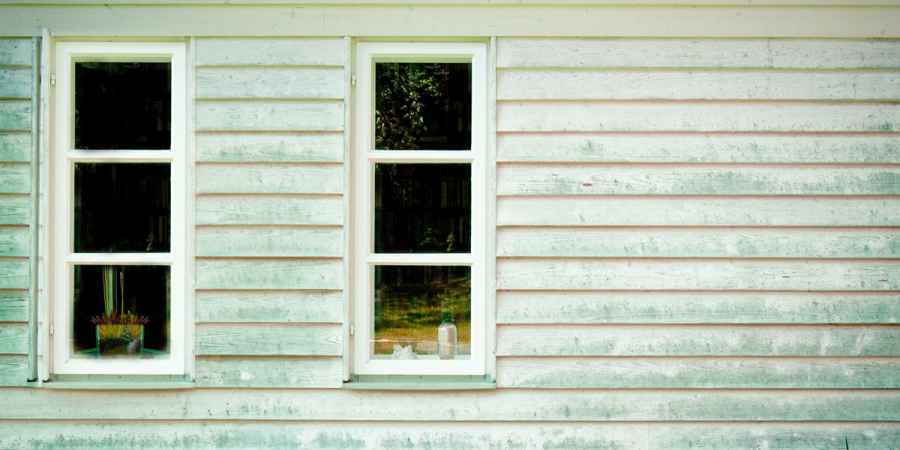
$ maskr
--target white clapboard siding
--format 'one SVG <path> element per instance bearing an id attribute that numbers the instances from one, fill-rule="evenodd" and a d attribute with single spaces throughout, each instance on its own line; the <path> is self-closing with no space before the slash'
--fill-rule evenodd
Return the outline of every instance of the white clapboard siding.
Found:
<path id="1" fill-rule="evenodd" d="M 32 142 L 30 133 L 8 133 L 0 132 L 0 160 L 5 161 L 9 161 L 26 162 L 31 160 Z"/>
<path id="2" fill-rule="evenodd" d="M 260 100 L 246 101 L 197 101 L 196 106 L 196 126 L 198 131 L 340 131 L 343 127 L 343 104 L 339 101 L 328 100 L 322 101 L 287 101 L 269 102 Z"/>
<path id="3" fill-rule="evenodd" d="M 197 197 L 197 212 L 196 221 L 198 225 L 343 225 L 343 210 L 340 196 L 304 195 L 205 195 Z"/>
<path id="4" fill-rule="evenodd" d="M 221 323 L 264 323 L 268 322 L 283 323 L 342 323 L 343 304 L 344 299 L 341 291 L 287 290 L 251 291 L 245 290 L 236 291 L 220 290 L 201 290 L 196 293 L 198 322 Z"/>
<path id="5" fill-rule="evenodd" d="M 339 165 L 324 165 L 320 164 L 303 166 L 297 165 L 253 164 L 203 164 L 197 166 L 197 193 L 233 194 L 254 193 L 340 194 L 343 189 L 343 168 Z M 2 168 L 0 168 L 0 176 L 2 176 Z"/>
<path id="6" fill-rule="evenodd" d="M 201 66 L 282 66 L 286 65 L 299 66 L 343 66 L 345 59 L 345 51 L 346 45 L 342 39 L 250 38 L 218 38 L 214 39 L 200 39 L 196 40 L 197 64 Z"/>
<path id="7" fill-rule="evenodd" d="M 275 357 L 255 357 L 251 358 L 235 357 L 215 357 L 203 356 L 196 361 L 197 371 L 195 381 L 198 386 L 207 387 L 252 388 L 340 388 L 342 383 L 342 365 L 340 357 L 299 357 L 295 358 Z"/>
<path id="8" fill-rule="evenodd" d="M 337 325 L 314 325 L 232 324 L 200 324 L 195 331 L 197 355 L 250 355 L 273 356 L 339 356 L 341 352 L 341 327 Z"/>
<path id="9" fill-rule="evenodd" d="M 291 163 L 314 162 L 341 162 L 343 157 L 343 134 L 335 132 L 329 133 L 297 134 L 273 133 L 262 134 L 256 133 L 238 134 L 234 133 L 220 134 L 200 134 L 196 135 L 197 160 L 203 162 L 228 162 L 243 163 L 266 162 Z"/>
<path id="10" fill-rule="evenodd" d="M 4 67 L 0 62 L 0 98 L 17 99 L 27 99 L 32 97 L 33 90 L 32 71 L 30 67 L 20 68 L 17 67 L 13 68 Z"/>
<path id="11" fill-rule="evenodd" d="M 197 97 L 205 99 L 241 99 L 245 98 L 294 99 L 340 99 L 344 97 L 344 85 L 343 68 L 299 68 L 291 67 L 281 68 L 277 67 L 255 68 L 218 67 L 216 68 L 199 68 L 196 73 Z"/>
<path id="12" fill-rule="evenodd" d="M 342 257 L 343 239 L 341 227 L 323 227 L 255 226 L 250 227 L 200 227 L 196 229 L 196 256 L 223 257 Z"/>
<path id="13" fill-rule="evenodd" d="M 340 259 L 315 260 L 309 259 L 201 259 L 196 261 L 196 288 L 201 289 L 290 289 L 337 290 L 343 287 L 343 271 Z"/>

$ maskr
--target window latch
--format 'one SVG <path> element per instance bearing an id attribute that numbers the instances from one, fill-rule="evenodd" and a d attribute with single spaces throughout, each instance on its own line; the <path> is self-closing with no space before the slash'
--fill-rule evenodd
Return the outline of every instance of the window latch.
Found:
<path id="1" fill-rule="evenodd" d="M 356 75 L 352 75 L 351 74 L 350 81 L 351 86 L 355 87 L 357 84 L 357 79 Z"/>
<path id="2" fill-rule="evenodd" d="M 56 77 L 55 73 L 51 73 L 50 76 L 50 85 L 51 87 L 55 87 L 56 83 Z"/>
<path id="3" fill-rule="evenodd" d="M 349 329 L 349 334 L 350 336 L 354 336 L 355 334 L 355 326 L 354 324 L 350 324 Z"/>

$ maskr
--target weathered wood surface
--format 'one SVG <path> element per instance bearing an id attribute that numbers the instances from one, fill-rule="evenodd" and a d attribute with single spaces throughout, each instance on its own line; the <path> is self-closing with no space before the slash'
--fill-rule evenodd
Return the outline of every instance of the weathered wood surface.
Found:
<path id="1" fill-rule="evenodd" d="M 900 389 L 900 359 L 892 358 L 641 358 L 576 358 L 564 357 L 560 358 L 502 358 L 498 360 L 497 385 L 504 388 L 546 388 L 573 389 L 592 388 L 615 389 L 670 389 L 693 388 L 735 389 L 769 389 L 778 388 L 799 389 L 822 388 L 828 389 L 859 388 Z"/>
<path id="2" fill-rule="evenodd" d="M 5 290 L 0 292 L 0 322 L 26 322 L 28 319 L 28 305 L 29 307 L 28 292 L 25 290 Z"/>
<path id="3" fill-rule="evenodd" d="M 498 76 L 498 100 L 603 100 L 616 99 L 729 100 L 876 100 L 887 101 L 900 99 L 900 72 L 852 72 L 840 71 L 818 72 L 784 72 L 684 70 L 661 71 L 657 70 L 643 71 L 632 69 L 626 71 L 592 70 L 558 70 L 499 71 Z"/>
<path id="4" fill-rule="evenodd" d="M 297 65 L 310 66 L 343 66 L 345 58 L 344 52 L 345 46 L 343 39 L 337 38 L 326 39 L 280 38 L 218 38 L 214 39 L 198 39 L 196 45 L 197 58 L 196 63 L 201 66 L 223 65 L 232 66 L 238 65 L 259 66 Z"/>
<path id="5" fill-rule="evenodd" d="M 254 355 L 337 356 L 341 355 L 341 327 L 334 325 L 323 326 L 317 325 L 300 325 L 278 326 L 271 324 L 249 326 L 245 324 L 235 325 L 223 325 L 203 324 L 196 327 L 196 355 Z"/>
<path id="6" fill-rule="evenodd" d="M 169 420 L 276 420 L 357 421 L 505 421 L 518 422 L 611 421 L 900 421 L 900 392 L 893 390 L 836 391 L 832 390 L 661 390 L 541 390 L 505 389 L 487 393 L 483 391 L 455 392 L 452 396 L 442 392 L 377 392 L 345 390 L 230 390 L 208 389 L 152 392 L 122 391 L 112 395 L 99 395 L 95 392 L 28 389 L 7 389 L 2 392 L 7 401 L 0 411 L 0 419 L 12 419 Z M 135 405 L 154 405 L 136 409 Z"/>
<path id="7" fill-rule="evenodd" d="M 505 324 L 684 324 L 900 324 L 900 294 L 895 292 L 879 293 L 827 292 L 660 292 L 644 291 L 622 292 L 598 291 L 502 291 L 497 293 L 497 323 Z"/>
<path id="8" fill-rule="evenodd" d="M 0 100 L 0 131 L 30 131 L 32 124 L 32 108 L 30 100 Z"/>
<path id="9" fill-rule="evenodd" d="M 21 386 L 26 384 L 30 374 L 28 369 L 27 356 L 23 355 L 0 355 L 0 386 Z"/>
<path id="10" fill-rule="evenodd" d="M 28 163 L 20 163 L 0 163 L 0 194 L 26 194 L 30 193 L 32 188 L 31 175 L 31 165 Z"/>
<path id="11" fill-rule="evenodd" d="M 497 218 L 499 226 L 773 226 L 881 227 L 900 225 L 900 201 L 896 197 L 880 198 L 770 198 L 660 197 L 564 197 L 556 198 L 502 197 L 497 200 Z"/>
<path id="12" fill-rule="evenodd" d="M 497 329 L 497 356 L 745 356 L 819 356 L 838 357 L 861 356 L 900 356 L 900 326 L 842 326 L 810 325 L 806 326 L 744 325 L 671 325 L 663 326 L 653 325 L 573 325 L 562 327 L 536 326 L 502 326 Z"/>
<path id="13" fill-rule="evenodd" d="M 498 42 L 498 67 L 628 68 L 732 68 L 827 69 L 900 69 L 900 43 L 895 40 L 841 40 L 819 39 L 791 40 L 781 39 L 594 39 L 500 38 Z"/>
<path id="14" fill-rule="evenodd" d="M 0 66 L 31 66 L 33 59 L 33 45 L 31 39 L 14 39 L 4 38 L 0 40 Z"/>
<path id="15" fill-rule="evenodd" d="M 343 320 L 343 293 L 338 291 L 206 291 L 201 290 L 196 293 L 197 322 L 216 322 L 220 323 L 233 322 L 256 322 L 260 323 L 271 322 L 339 323 Z"/>
<path id="16" fill-rule="evenodd" d="M 18 258 L 14 259 L 0 259 L 0 289 L 25 289 L 29 288 L 30 272 L 28 260 L 23 258 Z"/>
<path id="17" fill-rule="evenodd" d="M 23 99 L 28 99 L 32 97 L 34 90 L 32 80 L 32 70 L 29 68 L 3 68 L 0 65 L 0 98 Z"/>
<path id="18" fill-rule="evenodd" d="M 28 347 L 28 327 L 26 323 L 0 323 L 0 354 L 27 354 L 29 350 Z"/>
<path id="19" fill-rule="evenodd" d="M 900 289 L 900 261 L 812 260 L 776 260 L 754 259 L 735 260 L 675 259 L 505 259 L 497 263 L 497 288 L 505 290 L 598 290 L 736 290 L 841 291 L 887 291 Z"/>
<path id="20" fill-rule="evenodd" d="M 203 99 L 230 99 L 257 98 L 280 99 L 339 99 L 344 97 L 343 68 L 279 68 L 275 67 L 255 68 L 219 67 L 221 68 L 199 68 L 196 73 L 197 97 Z"/>
<path id="21" fill-rule="evenodd" d="M 280 259 L 276 260 L 264 259 L 201 259 L 196 261 L 196 289 L 311 289 L 315 290 L 334 289 L 341 289 L 343 285 L 343 269 L 340 259 L 310 260 Z"/>
<path id="22" fill-rule="evenodd" d="M 892 135 L 807 135 L 729 134 L 670 134 L 659 133 L 638 135 L 597 133 L 560 133 L 518 134 L 500 133 L 497 139 L 498 161 L 554 162 L 673 163 L 791 163 L 814 164 L 851 163 L 900 163 L 900 140 Z"/>
<path id="23" fill-rule="evenodd" d="M 102 450 L 137 450 L 179 448 L 193 450 L 231 448 L 298 448 L 316 450 L 410 449 L 451 450 L 487 448 L 496 449 L 544 450 L 548 449 L 589 450 L 623 448 L 649 450 L 673 450 L 705 448 L 749 449 L 776 448 L 788 450 L 811 449 L 842 450 L 895 448 L 900 440 L 900 425 L 892 423 L 728 423 L 689 423 L 681 424 L 641 423 L 543 424 L 519 423 L 431 423 L 427 425 L 390 423 L 265 423 L 218 423 L 214 421 L 175 423 L 120 421 L 108 423 L 75 423 L 55 421 L 0 422 L 0 446 L 11 448 L 93 449 Z"/>
<path id="24" fill-rule="evenodd" d="M 207 193 L 226 194 L 259 193 L 340 194 L 343 189 L 343 168 L 338 164 L 294 165 L 252 164 L 199 164 L 196 170 L 196 193 Z M 4 175 L 0 164 L 0 178 Z M 891 182 L 885 178 L 884 183 Z"/>
<path id="25" fill-rule="evenodd" d="M 196 224 L 201 225 L 341 225 L 343 221 L 343 208 L 340 196 L 285 196 L 281 195 L 261 196 L 216 195 L 214 196 L 198 196 L 196 202 L 197 207 Z"/>
<path id="26" fill-rule="evenodd" d="M 16 132 L 12 133 L 0 132 L 0 161 L 17 162 L 26 162 L 31 160 L 32 144 L 30 133 L 22 133 Z"/>
<path id="27" fill-rule="evenodd" d="M 343 135 L 339 133 L 307 134 L 280 134 L 276 133 L 264 134 L 204 134 L 196 135 L 197 160 L 203 162 L 341 162 L 343 157 Z"/>
<path id="28" fill-rule="evenodd" d="M 517 227 L 500 229 L 497 233 L 497 255 L 501 257 L 657 257 L 772 258 L 900 258 L 900 230 L 886 229 L 748 228 L 643 228 L 633 229 L 611 228 L 532 228 Z"/>
<path id="29" fill-rule="evenodd" d="M 0 257 L 14 257 L 29 256 L 31 252 L 30 245 L 30 233 L 28 227 L 0 227 Z"/>
<path id="30" fill-rule="evenodd" d="M 504 101 L 497 104 L 498 130 L 503 132 L 524 131 L 552 132 L 557 131 L 583 132 L 596 131 L 616 132 L 620 131 L 729 132 L 900 132 L 900 103 L 818 103 L 794 102 L 622 102 Z"/>
<path id="31" fill-rule="evenodd" d="M 198 131 L 340 131 L 343 127 L 343 104 L 339 101 L 243 101 L 230 101 L 196 101 L 196 126 Z"/>
<path id="32" fill-rule="evenodd" d="M 793 195 L 900 195 L 900 168 L 844 167 L 840 168 L 767 166 L 744 167 L 674 166 L 636 166 L 585 164 L 543 164 L 539 166 L 532 164 L 504 164 L 499 166 L 497 173 L 497 195 Z M 240 185 L 241 179 L 236 177 L 235 183 Z"/>
<path id="33" fill-rule="evenodd" d="M 196 362 L 195 381 L 199 387 L 272 388 L 340 388 L 342 384 L 342 362 L 340 358 L 277 358 L 257 357 L 251 358 L 229 357 L 201 357 Z"/>
<path id="34" fill-rule="evenodd" d="M 196 229 L 196 256 L 225 257 L 342 257 L 343 230 L 337 227 L 313 227 L 259 226 L 243 228 L 233 227 L 212 227 L 204 226 Z M 0 249 L 2 249 L 2 229 L 0 229 Z"/>

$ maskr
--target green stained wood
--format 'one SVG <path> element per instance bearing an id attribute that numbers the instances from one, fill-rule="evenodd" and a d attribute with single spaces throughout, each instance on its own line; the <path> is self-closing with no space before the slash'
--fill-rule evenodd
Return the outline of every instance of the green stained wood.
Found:
<path id="1" fill-rule="evenodd" d="M 682 198 L 636 197 L 628 198 L 574 197 L 554 198 L 500 197 L 497 201 L 497 221 L 500 226 L 523 226 L 527 225 L 548 226 L 677 226 L 692 225 L 715 226 L 813 226 L 878 227 L 900 225 L 900 201 L 895 198 L 799 198 L 795 197 L 775 198 Z"/>
<path id="2" fill-rule="evenodd" d="M 497 322 L 501 324 L 685 324 L 850 324 L 869 323 L 900 324 L 900 293 L 870 293 L 788 292 L 768 293 L 746 292 L 685 292 L 635 291 L 631 292 L 585 291 L 502 291 L 497 293 Z"/>
<path id="3" fill-rule="evenodd" d="M 0 39 L 0 66 L 31 66 L 33 59 L 33 47 L 31 39 Z"/>
<path id="4" fill-rule="evenodd" d="M 32 205 L 30 197 L 26 195 L 0 195 L 0 225 L 29 225 L 30 223 Z"/>
<path id="5" fill-rule="evenodd" d="M 499 358 L 497 365 L 497 383 L 500 388 L 619 389 L 623 388 L 658 389 L 705 388 L 728 389 L 772 389 L 779 388 L 802 389 L 857 389 L 862 388 L 897 389 L 900 385 L 900 360 L 850 358 L 844 359 L 822 358 L 802 359 L 784 358 L 600 358 Z"/>
<path id="6" fill-rule="evenodd" d="M 32 72 L 31 68 L 3 68 L 0 65 L 0 98 L 19 98 L 26 99 L 31 98 L 34 93 L 32 78 Z"/>
<path id="7" fill-rule="evenodd" d="M 856 356 L 900 356 L 900 326 L 794 326 L 672 325 L 664 326 L 613 325 L 595 326 L 573 325 L 551 326 L 498 326 L 497 333 L 497 356 L 828 356 L 833 357 Z"/>
<path id="8" fill-rule="evenodd" d="M 226 195 L 216 195 L 214 196 L 198 196 L 196 202 L 197 213 L 195 222 L 199 225 L 343 225 L 343 205 L 340 196 L 252 195 L 254 196 Z"/>
<path id="9" fill-rule="evenodd" d="M 285 227 L 258 227 L 246 228 L 224 227 L 201 227 L 196 230 L 197 248 L 197 256 L 234 257 L 244 256 L 251 257 L 269 256 L 278 257 L 342 257 L 343 232 L 341 228 L 333 227 L 324 228 L 304 227 L 293 228 Z"/>
<path id="10" fill-rule="evenodd" d="M 284 326 L 269 324 L 255 326 L 239 325 L 221 325 L 205 324 L 196 326 L 196 355 L 248 355 L 335 356 L 341 356 L 341 327 L 337 325 L 327 326 L 298 325 Z"/>
<path id="11" fill-rule="evenodd" d="M 224 68 L 199 68 L 196 73 L 197 97 L 207 99 L 257 98 L 300 99 L 339 99 L 344 97 L 344 77 L 342 68 L 300 68 L 292 67 L 286 68 L 268 67 L 264 68 L 242 67 L 226 67 Z"/>
<path id="12" fill-rule="evenodd" d="M 196 135 L 197 157 L 198 161 L 209 162 L 340 162 L 343 158 L 343 133 L 292 134 L 279 134 L 275 133 L 259 134 L 211 134 L 205 133 Z"/>
<path id="13" fill-rule="evenodd" d="M 27 259 L 20 259 L 4 259 L 0 260 L 0 289 L 29 289 L 29 264 Z"/>
<path id="14" fill-rule="evenodd" d="M 29 334 L 27 324 L 23 323 L 0 323 L 0 354 L 27 354 L 29 350 L 28 345 Z"/>
<path id="15" fill-rule="evenodd" d="M 58 419 L 173 420 L 340 421 L 414 421 L 423 430 L 422 422 L 441 421 L 459 422 L 486 421 L 534 422 L 587 421 L 740 421 L 897 421 L 900 417 L 900 392 L 893 390 L 659 390 L 547 390 L 501 389 L 495 391 L 443 392 L 358 391 L 338 389 L 290 390 L 235 390 L 205 389 L 165 392 L 120 391 L 113 395 L 99 395 L 95 392 L 30 389 L 11 389 L 3 391 L 6 402 L 0 412 L 0 419 Z"/>
<path id="16" fill-rule="evenodd" d="M 262 65 L 301 65 L 318 66 L 322 65 L 341 66 L 345 63 L 345 44 L 343 39 L 337 38 L 316 39 L 290 38 L 218 38 L 214 39 L 197 39 L 196 44 L 197 59 L 196 64 L 204 66 L 213 65 L 247 65 L 251 66 Z"/>
<path id="17" fill-rule="evenodd" d="M 28 308 L 29 302 L 27 290 L 10 290 L 8 291 L 0 291 L 0 322 L 26 322 L 28 319 Z"/>
<path id="18" fill-rule="evenodd" d="M 232 259 L 226 260 L 220 259 L 209 260 L 203 259 L 196 262 L 196 288 L 201 289 L 310 289 L 314 290 L 341 289 L 343 284 L 343 266 L 339 259 L 319 260 L 300 260 Z"/>
<path id="19" fill-rule="evenodd" d="M 29 256 L 31 252 L 29 235 L 30 237 L 29 229 L 25 227 L 0 227 L 0 257 L 6 257 Z"/>
<path id="20" fill-rule="evenodd" d="M 197 322 L 295 322 L 318 323 L 340 323 L 343 319 L 343 293 L 338 291 L 326 291 L 322 292 L 308 291 L 198 291 L 196 295 Z"/>
<path id="21" fill-rule="evenodd" d="M 537 167 L 533 164 L 511 164 L 499 166 L 497 195 L 895 195 L 900 194 L 900 168 L 866 168 L 852 167 L 840 168 L 767 166 L 763 167 L 674 167 L 656 166 L 624 167 L 620 165 L 560 165 L 544 164 Z"/>
<path id="22" fill-rule="evenodd" d="M 843 163 L 900 163 L 900 143 L 894 136 L 826 135 L 709 134 L 662 134 L 628 135 L 585 133 L 542 133 L 538 134 L 499 134 L 497 138 L 498 161 L 598 162 L 675 163 L 811 163 L 820 164 Z"/>
<path id="23" fill-rule="evenodd" d="M 321 164 L 302 166 L 298 165 L 248 164 L 200 164 L 196 170 L 196 192 L 201 193 L 232 194 L 252 193 L 311 194 L 342 194 L 344 183 L 342 166 L 337 164 Z"/>
<path id="24" fill-rule="evenodd" d="M 28 163 L 0 163 L 0 194 L 26 194 L 30 193 L 32 188 L 31 173 L 31 165 Z"/>
<path id="25" fill-rule="evenodd" d="M 26 384 L 29 376 L 27 357 L 24 355 L 0 355 L 0 386 L 21 386 Z"/>
<path id="26" fill-rule="evenodd" d="M 517 228 L 502 228 L 497 234 L 497 255 L 503 257 L 726 257 L 739 258 L 762 257 L 793 258 L 900 258 L 900 233 L 891 230 L 817 229 L 705 228 L 701 229 L 661 228 L 614 229 L 606 228 Z"/>
<path id="27" fill-rule="evenodd" d="M 30 131 L 32 126 L 32 121 L 31 116 L 32 112 L 30 100 L 0 100 L 0 131 Z"/>
<path id="28" fill-rule="evenodd" d="M 31 160 L 32 146 L 31 133 L 8 133 L 0 132 L 0 161 L 21 162 L 26 162 Z"/>
<path id="29" fill-rule="evenodd" d="M 342 384 L 342 362 L 340 358 L 265 358 L 201 357 L 195 363 L 196 368 L 195 379 L 199 387 L 246 387 L 269 388 L 339 388 Z"/>
<path id="30" fill-rule="evenodd" d="M 196 106 L 196 126 L 198 131 L 339 131 L 343 129 L 343 103 L 339 101 L 315 101 L 311 102 L 297 101 L 197 101 Z"/>

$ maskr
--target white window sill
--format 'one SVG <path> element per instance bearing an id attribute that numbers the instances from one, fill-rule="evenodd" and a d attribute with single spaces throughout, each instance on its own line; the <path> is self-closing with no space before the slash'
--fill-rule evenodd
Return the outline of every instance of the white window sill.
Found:
<path id="1" fill-rule="evenodd" d="M 496 382 L 485 376 L 445 376 L 383 375 L 359 375 L 342 385 L 344 389 L 355 390 L 388 391 L 460 391 L 483 390 L 496 390 Z"/>
<path id="2" fill-rule="evenodd" d="M 39 387 L 45 389 L 74 390 L 184 390 L 196 388 L 196 384 L 185 376 L 162 376 L 146 375 L 142 376 L 94 375 L 87 376 L 79 375 L 57 375 L 50 380 L 42 382 Z"/>

